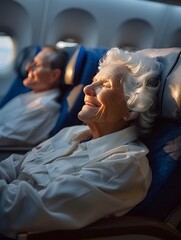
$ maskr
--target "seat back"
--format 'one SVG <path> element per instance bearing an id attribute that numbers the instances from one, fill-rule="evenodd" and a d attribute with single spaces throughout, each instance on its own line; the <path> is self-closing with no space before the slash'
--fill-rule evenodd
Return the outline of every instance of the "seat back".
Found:
<path id="1" fill-rule="evenodd" d="M 179 114 L 176 114 L 179 109 L 181 105 L 181 80 L 180 76 L 181 72 L 181 48 L 164 48 L 162 49 L 146 49 L 138 51 L 141 54 L 149 56 L 153 58 L 155 58 L 163 64 L 163 68 L 162 72 L 161 81 L 158 99 L 159 110 L 160 112 L 160 116 L 163 117 L 176 120 L 179 120 L 180 118 Z"/>
<path id="2" fill-rule="evenodd" d="M 163 146 L 169 141 L 180 135 L 181 135 L 181 128 L 180 124 L 168 119 L 164 119 L 160 118 L 156 123 L 155 127 L 151 136 L 146 143 L 150 151 L 148 157 L 152 171 L 152 181 L 151 186 L 145 199 L 130 212 L 129 215 L 139 215 L 153 217 L 161 220 L 165 220 L 167 216 L 179 206 L 181 202 L 181 193 L 180 189 L 181 175 L 181 161 L 176 161 L 168 154 L 163 151 Z"/>
<path id="3" fill-rule="evenodd" d="M 168 154 L 163 151 L 163 147 L 168 141 L 173 139 L 181 134 L 181 125 L 179 121 L 180 119 L 178 112 L 180 112 L 180 103 L 181 96 L 180 92 L 181 88 L 181 60 L 180 55 L 181 49 L 177 48 L 172 48 L 168 49 L 150 49 L 141 51 L 141 53 L 148 55 L 152 57 L 157 57 L 163 64 L 163 68 L 160 89 L 158 99 L 160 114 L 156 122 L 155 126 L 146 143 L 150 151 L 148 155 L 153 177 L 150 189 L 145 199 L 131 211 L 128 215 L 140 215 L 154 217 L 163 220 L 181 203 L 181 193 L 180 189 L 181 175 L 181 161 L 176 161 Z M 178 91 L 177 100 L 172 90 L 172 86 L 176 86 L 175 91 Z"/>

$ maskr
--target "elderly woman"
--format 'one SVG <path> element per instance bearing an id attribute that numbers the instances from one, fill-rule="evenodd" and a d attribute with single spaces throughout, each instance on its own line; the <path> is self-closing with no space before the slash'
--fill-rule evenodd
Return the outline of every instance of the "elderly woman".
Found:
<path id="1" fill-rule="evenodd" d="M 108 215 L 113 214 L 124 215 L 145 198 L 150 185 L 152 177 L 148 161 L 146 157 L 148 150 L 138 139 L 138 135 L 149 132 L 155 117 L 154 106 L 159 83 L 160 65 L 156 60 L 142 56 L 137 53 L 131 53 L 114 48 L 109 50 L 99 65 L 99 71 L 93 79 L 92 83 L 84 88 L 85 98 L 85 103 L 77 117 L 87 124 L 65 128 L 52 138 L 39 145 L 24 156 L 12 155 L 0 163 L 0 232 L 6 235 L 14 236 L 14 233 L 21 231 L 37 231 L 61 229 L 71 229 L 80 228 Z"/>

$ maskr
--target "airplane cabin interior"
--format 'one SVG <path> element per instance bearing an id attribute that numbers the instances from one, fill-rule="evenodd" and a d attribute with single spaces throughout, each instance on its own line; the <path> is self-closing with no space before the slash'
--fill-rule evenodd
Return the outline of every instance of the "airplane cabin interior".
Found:
<path id="1" fill-rule="evenodd" d="M 52 45 L 65 49 L 68 53 L 68 57 L 63 78 L 65 88 L 61 97 L 61 107 L 59 116 L 55 126 L 48 137 L 52 137 L 64 127 L 83 124 L 77 117 L 84 100 L 83 87 L 90 83 L 97 71 L 99 61 L 110 48 L 117 47 L 134 51 L 138 51 L 147 56 L 160 59 L 163 64 L 163 69 L 158 99 L 158 106 L 160 110 L 160 117 L 155 127 L 154 132 L 147 143 L 150 151 L 148 155 L 153 174 L 153 180 L 148 194 L 144 200 L 124 216 L 117 217 L 113 216 L 107 217 L 80 229 L 75 229 L 34 232 L 17 232 L 16 240 L 52 240 L 65 239 L 126 240 L 181 240 L 181 193 L 180 189 L 181 177 L 181 161 L 173 159 L 162 151 L 163 143 L 181 134 L 181 0 L 170 1 L 162 0 L 158 1 L 140 0 L 10 0 L 0 0 L 0 104 L 0 109 L 14 97 L 30 90 L 23 86 L 22 81 L 26 77 L 25 65 L 33 59 L 43 46 Z M 0 161 L 12 153 L 23 154 L 32 149 L 28 146 L 0 146 Z M 1 239 L 10 239 L 5 237 Z"/>

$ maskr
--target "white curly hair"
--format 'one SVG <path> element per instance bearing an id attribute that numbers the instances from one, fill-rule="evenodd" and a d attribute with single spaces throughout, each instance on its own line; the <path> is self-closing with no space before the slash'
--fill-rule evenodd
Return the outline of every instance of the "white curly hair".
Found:
<path id="1" fill-rule="evenodd" d="M 106 54 L 99 62 L 99 70 L 103 68 L 108 65 L 120 65 L 120 69 L 121 68 L 127 69 L 123 73 L 120 80 L 122 80 L 125 99 L 128 107 L 131 110 L 138 113 L 137 118 L 133 121 L 138 127 L 139 133 L 142 135 L 150 132 L 153 125 L 155 119 L 158 113 L 156 106 L 157 101 L 157 94 L 158 92 L 161 73 L 162 66 L 161 63 L 156 60 L 156 58 L 151 58 L 140 54 L 136 52 L 131 52 L 117 48 L 111 48 Z"/>

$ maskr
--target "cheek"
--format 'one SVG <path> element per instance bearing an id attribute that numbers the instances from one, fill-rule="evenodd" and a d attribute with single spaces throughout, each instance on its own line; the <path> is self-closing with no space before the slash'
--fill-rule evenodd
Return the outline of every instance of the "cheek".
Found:
<path id="1" fill-rule="evenodd" d="M 122 95 L 117 92 L 109 92 L 109 91 L 105 94 L 100 95 L 98 99 L 103 106 L 108 109 L 110 108 L 114 108 L 120 106 L 121 106 L 122 100 Z"/>
<path id="2" fill-rule="evenodd" d="M 110 93 L 112 94 L 108 94 L 106 95 L 100 96 L 100 101 L 104 110 L 104 114 L 111 116 L 113 116 L 113 117 L 118 115 L 122 116 L 124 112 L 125 112 L 127 108 L 125 103 L 123 99 L 123 95 L 119 93 L 115 92 Z"/>
<path id="3" fill-rule="evenodd" d="M 40 79 L 45 77 L 46 75 L 45 76 L 44 72 L 38 71 L 34 74 L 38 77 L 36 78 L 39 78 Z"/>
<path id="4" fill-rule="evenodd" d="M 48 73 L 42 72 L 37 72 L 36 75 L 35 80 L 36 78 L 36 82 L 40 85 L 48 84 L 49 82 L 50 77 Z"/>

